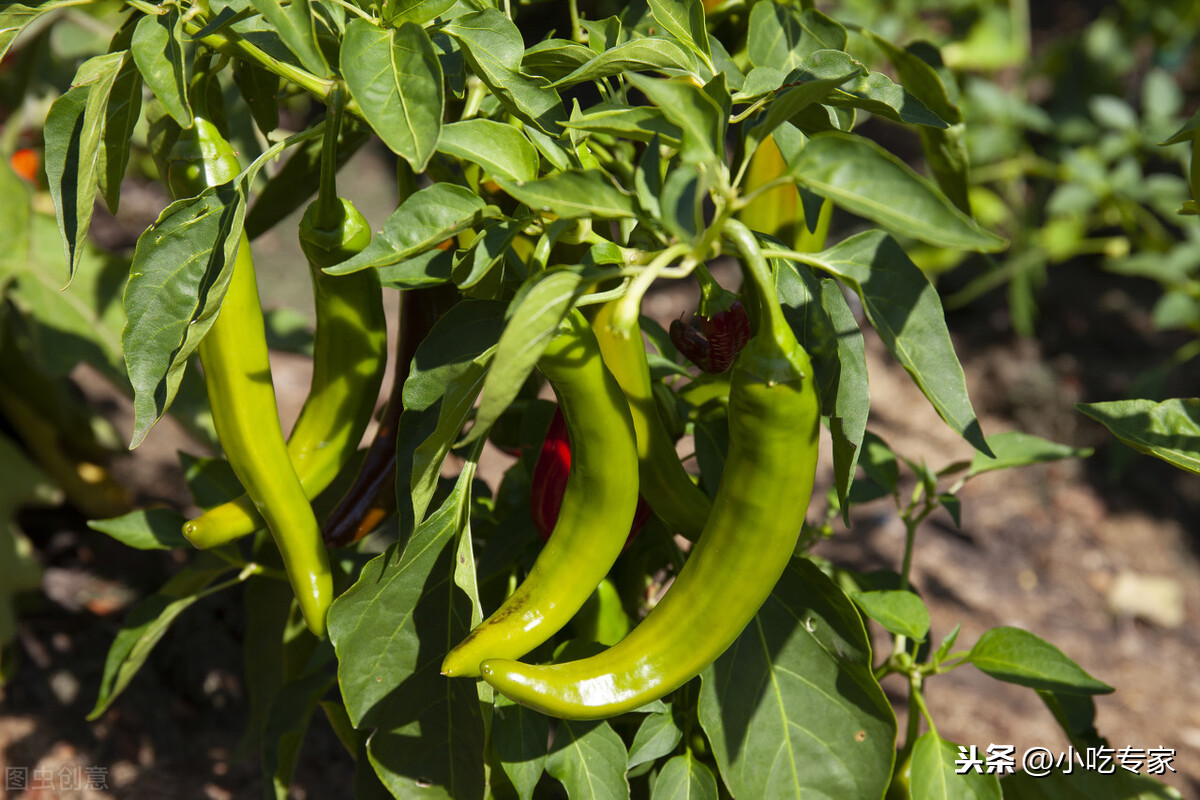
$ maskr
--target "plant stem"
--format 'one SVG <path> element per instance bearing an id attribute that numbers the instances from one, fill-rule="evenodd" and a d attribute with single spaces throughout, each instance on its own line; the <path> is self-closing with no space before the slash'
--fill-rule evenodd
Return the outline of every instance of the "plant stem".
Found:
<path id="1" fill-rule="evenodd" d="M 577 43 L 585 44 L 585 33 L 581 24 L 577 0 L 568 0 L 568 5 L 570 16 L 572 36 L 572 40 Z"/>
<path id="2" fill-rule="evenodd" d="M 331 230 L 341 225 L 344 219 L 344 213 L 337 196 L 336 182 L 337 164 L 337 141 L 340 133 L 342 112 L 344 108 L 345 93 L 339 84 L 334 84 L 326 100 L 327 107 L 316 209 L 314 215 L 314 220 L 320 229 Z"/>
<path id="3" fill-rule="evenodd" d="M 918 672 L 913 671 L 910 680 L 910 721 L 913 714 L 912 704 L 915 704 L 923 717 L 931 732 L 940 738 L 935 724 L 923 696 L 923 676 Z"/>
<path id="4" fill-rule="evenodd" d="M 196 41 L 220 53 L 254 63 L 286 80 L 295 84 L 314 96 L 325 98 L 337 81 L 319 77 L 307 71 L 275 59 L 261 49 L 232 32 L 219 31 L 200 37 L 196 36 L 208 21 L 194 18 L 183 21 L 184 31 Z M 153 14 L 157 13 L 156 7 L 137 0 L 126 0 L 126 4 L 145 13 Z M 345 111 L 365 120 L 361 109 L 351 96 L 345 103 Z"/>

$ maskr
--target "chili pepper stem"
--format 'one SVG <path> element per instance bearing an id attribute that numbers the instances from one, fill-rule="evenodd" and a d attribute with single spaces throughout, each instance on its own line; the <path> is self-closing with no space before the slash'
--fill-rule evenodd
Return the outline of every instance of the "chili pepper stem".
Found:
<path id="1" fill-rule="evenodd" d="M 625 338 L 629 338 L 636 327 L 643 297 L 655 280 L 671 262 L 687 253 L 691 249 L 687 244 L 677 243 L 658 253 L 650 263 L 635 276 L 624 297 L 620 300 L 611 317 L 610 329 Z M 694 268 L 698 262 L 687 264 L 689 269 Z"/>

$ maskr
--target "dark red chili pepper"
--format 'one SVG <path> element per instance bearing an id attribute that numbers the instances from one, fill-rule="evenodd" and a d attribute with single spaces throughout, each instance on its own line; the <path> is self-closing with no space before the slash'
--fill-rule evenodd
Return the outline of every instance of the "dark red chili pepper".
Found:
<path id="1" fill-rule="evenodd" d="M 746 311 L 740 302 L 734 302 L 728 309 L 716 312 L 710 317 L 696 315 L 702 325 L 700 331 L 692 324 L 684 323 L 681 319 L 672 321 L 669 332 L 671 340 L 679 351 L 702 371 L 715 374 L 727 371 L 732 365 L 738 354 L 751 337 L 750 322 Z"/>
<path id="2" fill-rule="evenodd" d="M 710 364 L 713 372 L 719 373 L 728 370 L 732 365 L 738 354 L 751 338 L 751 328 L 746 310 L 740 302 L 734 302 L 728 310 L 721 311 L 709 317 L 701 317 L 703 330 L 708 340 Z"/>
<path id="3" fill-rule="evenodd" d="M 548 541 L 557 522 L 570 469 L 571 455 L 567 423 L 560 409 L 556 408 L 534 469 L 531 485 L 531 511 L 535 525 L 543 542 Z M 630 531 L 626 543 L 626 548 L 638 534 L 650 516 L 651 509 L 640 494 Z"/>

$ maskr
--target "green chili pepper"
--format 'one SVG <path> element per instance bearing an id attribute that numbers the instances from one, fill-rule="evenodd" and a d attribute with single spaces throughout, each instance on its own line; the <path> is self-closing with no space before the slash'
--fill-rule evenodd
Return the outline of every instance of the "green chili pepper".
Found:
<path id="1" fill-rule="evenodd" d="M 330 566 L 314 513 L 292 465 L 279 421 L 250 246 L 243 231 L 227 289 L 217 318 L 198 347 L 216 432 L 229 463 L 273 535 L 305 621 L 315 635 L 325 635 L 326 616 L 333 594 Z M 234 152 L 209 120 L 197 117 L 190 128 L 184 130 L 166 158 L 169 188 L 177 198 L 198 194 L 205 185 L 216 185 L 231 180 L 241 171 Z"/>
<path id="2" fill-rule="evenodd" d="M 698 674 L 731 645 L 765 601 L 790 560 L 803 523 L 816 467 L 819 408 L 809 356 L 796 340 L 775 300 L 765 299 L 760 310 L 760 329 L 739 356 L 732 372 L 729 416 L 730 444 L 722 480 L 706 528 L 671 588 L 643 621 L 620 643 L 593 657 L 555 665 L 532 666 L 501 658 L 488 658 L 479 667 L 485 680 L 509 698 L 552 716 L 575 719 L 602 718 L 635 709 L 674 690 Z M 761 298 L 773 297 L 773 281 L 752 234 L 741 222 L 726 222 L 726 231 L 737 244 Z"/>
<path id="3" fill-rule="evenodd" d="M 593 321 L 593 327 L 606 365 L 625 394 L 631 413 L 636 434 L 641 492 L 650 504 L 652 510 L 671 528 L 693 541 L 698 537 L 707 520 L 711 504 L 709 497 L 691 480 L 677 456 L 673 439 L 666 429 L 656 407 L 642 333 L 636 322 L 631 330 L 616 330 L 613 326 L 613 313 L 619 299 L 602 304 Z"/>
<path id="4" fill-rule="evenodd" d="M 316 201 L 307 208 L 300 227 L 301 246 L 308 260 L 316 311 L 313 370 L 309 394 L 286 445 L 294 469 L 310 501 L 326 488 L 353 455 L 371 418 L 386 365 L 386 323 L 377 271 L 371 269 L 340 276 L 326 275 L 321 269 L 343 261 L 366 246 L 371 236 L 369 224 L 348 200 L 340 200 L 341 223 L 324 229 L 315 223 Z M 212 548 L 262 528 L 263 521 L 247 494 L 209 510 L 184 526 L 184 534 L 198 549 Z"/>
<path id="5" fill-rule="evenodd" d="M 537 364 L 554 389 L 567 422 L 572 454 L 570 474 L 555 529 L 523 584 L 498 609 L 445 657 L 441 671 L 446 676 L 478 676 L 480 661 L 489 657 L 521 657 L 565 626 L 587 600 L 620 554 L 630 529 L 638 498 L 637 457 L 634 429 L 627 402 L 603 362 L 596 338 L 578 310 L 570 313 Z"/>

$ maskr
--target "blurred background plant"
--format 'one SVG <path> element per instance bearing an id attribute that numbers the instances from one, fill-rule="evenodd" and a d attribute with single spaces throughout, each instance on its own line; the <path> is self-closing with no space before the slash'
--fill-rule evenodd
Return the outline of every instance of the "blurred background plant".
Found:
<path id="1" fill-rule="evenodd" d="M 1159 285 L 1151 320 L 1158 331 L 1186 331 L 1188 339 L 1129 386 L 1130 396 L 1162 396 L 1168 372 L 1200 354 L 1200 291 L 1200 220 L 1176 213 L 1188 196 L 1186 146 L 1161 147 L 1182 125 L 1197 91 L 1198 71 L 1192 52 L 1200 32 L 1200 8 L 1185 0 L 1146 3 L 1130 0 L 1102 4 L 1082 3 L 1029 3 L 1025 0 L 912 0 L 888 3 L 840 0 L 835 13 L 887 38 L 911 42 L 910 51 L 924 54 L 922 39 L 939 46 L 945 63 L 941 73 L 970 124 L 956 146 L 966 159 L 970 208 L 984 225 L 1009 237 L 1012 247 L 998 256 L 976 256 L 912 247 L 918 262 L 929 274 L 941 276 L 948 309 L 964 308 L 991 291 L 1005 291 L 1011 329 L 1024 338 L 1035 336 L 1049 268 L 1080 258 L 1115 273 L 1146 279 Z M 926 161 L 935 168 L 936 158 L 926 146 Z"/>

